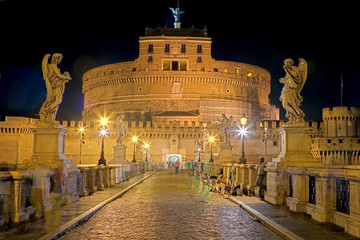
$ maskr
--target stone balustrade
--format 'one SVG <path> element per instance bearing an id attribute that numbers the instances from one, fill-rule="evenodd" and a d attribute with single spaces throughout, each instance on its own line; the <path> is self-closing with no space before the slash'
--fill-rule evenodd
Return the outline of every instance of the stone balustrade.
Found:
<path id="1" fill-rule="evenodd" d="M 98 165 L 82 165 L 67 167 L 67 177 L 65 183 L 65 189 L 63 203 L 67 204 L 78 201 L 79 197 L 85 197 L 95 192 L 100 191 L 150 170 L 152 170 L 152 163 L 128 163 L 130 164 Z M 36 211 L 36 204 L 34 204 L 34 198 L 36 194 L 34 191 L 33 178 L 34 170 L 19 170 L 15 171 L 0 171 L 0 201 L 0 227 L 0 231 L 8 222 L 22 222 L 28 220 Z M 52 189 L 51 187 L 54 174 L 53 170 L 44 168 L 44 173 L 41 177 L 42 187 L 41 192 L 43 197 L 37 202 L 45 208 L 53 208 L 49 204 L 51 199 Z"/>
<path id="2" fill-rule="evenodd" d="M 223 178 L 227 184 L 231 184 L 231 172 L 233 172 L 233 180 L 232 184 L 235 186 L 240 186 L 241 190 L 245 188 L 255 194 L 255 184 L 257 175 L 257 171 L 255 168 L 256 164 L 224 164 L 202 163 L 197 163 L 195 169 L 194 167 L 195 174 L 199 173 L 208 177 L 213 176 L 218 176 L 221 168 L 223 169 Z"/>
<path id="3" fill-rule="evenodd" d="M 345 231 L 360 238 L 360 170 L 359 166 L 349 166 L 337 168 L 336 166 L 324 168 L 309 168 L 305 169 L 300 167 L 288 168 L 284 174 L 289 183 L 289 194 L 285 199 L 287 205 L 291 211 L 298 212 L 304 212 L 308 214 L 317 221 L 322 222 L 330 222 L 343 227 Z"/>

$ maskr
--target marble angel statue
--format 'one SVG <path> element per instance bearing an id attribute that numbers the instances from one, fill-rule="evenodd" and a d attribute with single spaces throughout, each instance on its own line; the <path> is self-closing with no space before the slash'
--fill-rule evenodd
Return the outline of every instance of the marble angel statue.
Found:
<path id="1" fill-rule="evenodd" d="M 50 63 L 47 62 L 50 57 L 50 53 L 45 55 L 42 61 L 42 65 L 43 77 L 45 81 L 47 93 L 46 98 L 39 111 L 40 119 L 36 124 L 40 127 L 49 127 L 53 126 L 56 116 L 58 110 L 63 98 L 63 94 L 65 89 L 65 83 L 71 80 L 70 74 L 68 72 L 60 73 L 60 69 L 56 65 L 61 62 L 62 58 L 62 54 L 57 53 L 53 54 Z"/>
<path id="2" fill-rule="evenodd" d="M 220 133 L 220 139 L 226 144 L 230 145 L 231 137 L 231 126 L 233 121 L 233 117 L 231 115 L 228 119 L 225 114 L 222 114 L 222 119 L 220 119 L 218 118 L 219 123 L 218 125 L 218 129 Z"/>
<path id="3" fill-rule="evenodd" d="M 305 114 L 300 108 L 301 103 L 303 99 L 300 94 L 303 87 L 306 81 L 307 77 L 307 62 L 303 59 L 299 57 L 299 65 L 294 67 L 294 61 L 288 58 L 284 60 L 284 65 L 283 67 L 286 73 L 285 77 L 280 79 L 280 83 L 284 84 L 283 88 L 281 92 L 280 100 L 283 106 L 286 111 L 286 116 L 289 120 L 287 124 L 295 123 L 300 122 L 304 122 L 304 118 Z"/>
<path id="4" fill-rule="evenodd" d="M 124 138 L 126 135 L 127 130 L 127 126 L 125 125 L 124 120 L 123 122 L 125 116 L 123 115 L 121 115 L 116 117 L 116 128 L 119 135 L 118 136 L 117 140 L 117 144 L 122 144 L 122 142 Z"/>

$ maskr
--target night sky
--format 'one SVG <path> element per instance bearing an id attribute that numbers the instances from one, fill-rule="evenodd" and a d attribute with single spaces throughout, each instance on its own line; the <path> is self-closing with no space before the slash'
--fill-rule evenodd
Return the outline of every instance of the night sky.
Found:
<path id="1" fill-rule="evenodd" d="M 293 58 L 297 64 L 297 58 L 304 58 L 309 64 L 308 78 L 301 95 L 304 99 L 302 108 L 306 115 L 305 120 L 321 120 L 321 108 L 340 105 L 340 76 L 343 75 L 344 91 L 343 106 L 360 106 L 359 88 L 360 84 L 360 38 L 358 9 L 357 2 L 353 5 L 331 1 L 320 3 L 316 1 L 268 1 L 264 3 L 260 1 L 238 1 L 180 0 L 180 9 L 186 12 L 182 17 L 182 27 L 208 28 L 208 36 L 212 38 L 212 57 L 216 59 L 242 62 L 256 65 L 266 69 L 272 74 L 270 101 L 281 109 L 279 118 L 284 119 L 284 112 L 278 99 L 282 86 L 278 80 L 286 74 L 282 68 L 284 58 Z M 132 61 L 138 57 L 138 38 L 144 35 L 146 27 L 173 27 L 173 18 L 169 7 L 176 7 L 177 0 L 158 0 L 154 1 L 112 1 L 45 1 L 41 4 L 36 1 L 0 1 L 0 109 L 1 121 L 7 115 L 34 117 L 38 112 L 46 95 L 45 83 L 42 77 L 41 60 L 46 53 L 62 53 L 64 58 L 58 66 L 62 71 L 68 71 L 73 79 L 67 83 L 63 101 L 57 116 L 57 120 L 80 120 L 83 103 L 83 96 L 81 92 L 81 77 L 84 72 L 97 66 L 125 61 Z"/>

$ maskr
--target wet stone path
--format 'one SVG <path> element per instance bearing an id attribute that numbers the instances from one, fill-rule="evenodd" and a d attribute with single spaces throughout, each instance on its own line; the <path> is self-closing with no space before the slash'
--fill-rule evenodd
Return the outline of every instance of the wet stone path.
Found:
<path id="1" fill-rule="evenodd" d="M 154 175 L 132 189 L 120 198 L 107 205 L 87 222 L 65 235 L 60 239 L 184 239 L 249 239 L 264 240 L 281 239 L 280 237 L 256 221 L 238 206 L 216 193 L 209 192 L 208 187 L 204 185 L 198 179 L 183 172 L 176 174 L 163 171 Z"/>

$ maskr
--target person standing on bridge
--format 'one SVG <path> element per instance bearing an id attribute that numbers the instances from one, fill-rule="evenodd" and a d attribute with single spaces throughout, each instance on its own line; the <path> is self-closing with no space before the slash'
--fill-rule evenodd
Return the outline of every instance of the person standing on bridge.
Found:
<path id="1" fill-rule="evenodd" d="M 266 166 L 265 162 L 263 157 L 261 158 L 260 158 L 259 162 L 255 168 L 259 171 L 258 172 L 257 178 L 255 184 L 255 185 L 260 187 L 259 192 L 259 197 L 262 198 L 263 198 L 264 191 L 265 187 L 263 184 L 263 183 L 265 176 L 265 170 L 264 170 Z"/>
<path id="2" fill-rule="evenodd" d="M 175 173 L 178 174 L 179 172 L 179 161 L 176 161 L 175 164 Z"/>

